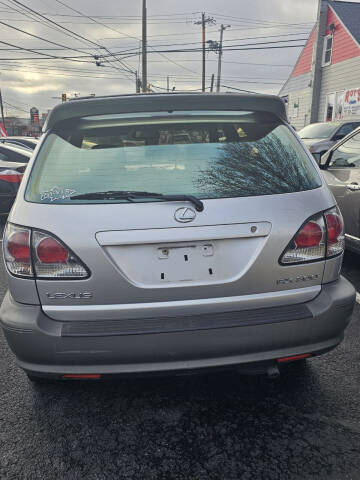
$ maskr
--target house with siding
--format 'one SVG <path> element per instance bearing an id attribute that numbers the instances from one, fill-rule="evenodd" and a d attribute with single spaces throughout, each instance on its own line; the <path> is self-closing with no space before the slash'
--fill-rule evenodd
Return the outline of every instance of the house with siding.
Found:
<path id="1" fill-rule="evenodd" d="M 360 3 L 336 0 L 319 0 L 318 14 L 316 23 L 295 65 L 289 78 L 281 89 L 280 94 L 287 104 L 288 114 L 291 124 L 299 129 L 310 123 L 327 121 L 344 120 L 360 120 Z"/>

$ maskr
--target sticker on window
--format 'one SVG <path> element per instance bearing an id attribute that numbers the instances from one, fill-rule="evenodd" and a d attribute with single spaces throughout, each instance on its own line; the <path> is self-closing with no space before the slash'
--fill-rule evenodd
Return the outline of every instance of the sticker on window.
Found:
<path id="1" fill-rule="evenodd" d="M 76 190 L 71 189 L 67 188 L 60 188 L 55 186 L 48 190 L 41 193 L 40 196 L 41 201 L 48 200 L 51 202 L 58 200 L 64 200 L 70 198 L 75 192 L 76 194 Z"/>

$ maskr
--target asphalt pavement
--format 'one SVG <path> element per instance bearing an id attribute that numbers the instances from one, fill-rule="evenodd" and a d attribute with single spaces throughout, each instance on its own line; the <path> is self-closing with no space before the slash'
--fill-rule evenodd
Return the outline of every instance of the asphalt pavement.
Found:
<path id="1" fill-rule="evenodd" d="M 129 379 L 114 382 L 92 383 L 73 382 L 33 386 L 18 367 L 1 333 L 0 340 L 0 480 L 8 480 L 76 480 L 126 479 L 243 480 L 360 480 L 360 305 L 357 304 L 344 341 L 337 349 L 323 356 L 311 359 L 304 368 L 295 367 L 275 382 L 263 376 L 245 376 L 232 372 L 180 377 Z M 356 256 L 347 255 L 343 272 L 360 289 L 360 262 Z M 6 285 L 1 261 L 0 272 L 0 299 L 4 294 Z"/>

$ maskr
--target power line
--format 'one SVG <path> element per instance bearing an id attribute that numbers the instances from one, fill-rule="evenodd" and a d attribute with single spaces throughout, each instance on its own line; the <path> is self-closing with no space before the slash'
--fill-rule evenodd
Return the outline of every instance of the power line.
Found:
<path id="1" fill-rule="evenodd" d="M 19 8 L 21 9 L 20 10 L 3 2 L 4 1 L 0 1 L 0 3 L 9 7 L 14 11 L 26 17 L 27 18 L 35 19 L 36 22 L 42 24 L 48 28 L 50 28 L 62 34 L 64 34 L 64 32 L 60 24 L 57 28 L 57 26 L 53 26 L 53 24 L 51 24 L 51 20 L 46 19 L 46 17 L 41 17 L 37 16 L 36 12 L 32 13 L 27 10 L 29 7 L 24 6 Z M 78 41 L 80 40 L 75 36 L 68 33 L 66 33 L 66 37 L 67 36 Z M 13 2 L 16 0 L 8 0 Z M 81 39 L 80 42 L 84 43 Z M 45 21 L 42 19 L 45 18 Z"/>
<path id="2" fill-rule="evenodd" d="M 89 16 L 83 14 L 77 10 L 69 6 L 60 0 L 55 0 L 56 2 L 68 7 L 70 9 L 82 15 L 83 16 L 88 18 L 92 20 L 96 23 L 101 25 L 106 28 L 111 30 L 121 35 L 124 35 L 130 38 L 134 38 L 138 40 L 140 40 L 139 38 L 119 31 L 103 23 L 96 20 Z M 193 73 L 197 73 L 185 67 L 171 59 L 165 55 L 161 54 L 163 56 L 169 61 L 174 64 L 175 64 L 181 68 L 192 72 Z M 156 49 L 152 47 L 152 51 L 153 50 L 158 53 Z M 17 0 L 12 0 L 15 1 L 19 1 Z"/>
<path id="3" fill-rule="evenodd" d="M 3 101 L 4 104 L 9 106 L 16 110 L 24 112 L 29 113 L 29 111 L 21 108 L 19 107 L 17 107 L 11 104 L 6 101 Z"/>
<path id="4" fill-rule="evenodd" d="M 25 5 L 18 0 L 9 0 L 12 2 L 17 4 L 21 6 L 27 10 L 40 17 L 46 21 L 51 23 L 71 34 L 71 36 L 75 36 L 74 35 L 82 40 L 92 44 L 97 47 L 102 47 L 99 44 L 77 33 L 70 30 L 56 22 L 43 15 L 29 7 Z"/>
<path id="5" fill-rule="evenodd" d="M 95 23 L 102 25 L 104 25 L 104 24 L 81 12 L 68 5 L 60 0 L 54 0 L 58 3 L 75 12 L 79 14 L 80 16 L 88 18 Z M 124 69 L 126 70 L 130 73 L 134 74 L 135 72 L 130 69 L 126 64 L 126 63 L 119 59 L 111 52 L 105 47 L 101 47 L 103 48 L 121 64 L 122 64 Z"/>
<path id="6" fill-rule="evenodd" d="M 268 38 L 275 38 L 291 36 L 304 35 L 308 35 L 308 32 L 298 32 L 300 33 L 285 34 L 281 34 L 265 36 L 247 37 L 227 39 L 223 40 L 224 42 L 228 42 L 248 40 L 254 40 Z M 197 45 L 202 43 L 198 41 L 196 42 L 188 42 L 172 43 L 153 45 L 147 45 L 150 47 L 154 47 L 158 48 L 160 47 L 190 45 Z M 55 48 L 47 47 L 43 48 L 39 47 L 31 47 L 34 49 L 41 51 L 51 51 L 70 50 L 74 50 L 70 47 L 64 47 L 62 48 Z M 139 47 L 129 47 L 127 51 L 131 51 L 138 50 Z M 83 47 L 82 51 L 79 50 L 80 53 L 88 53 L 83 50 L 91 49 L 91 47 Z M 123 48 L 120 46 L 113 46 L 112 49 Z M 0 49 L 1 50 L 13 51 L 10 49 Z M 49 41 L 49 43 L 55 43 L 50 41 Z M 300 40 L 305 40 L 301 38 Z M 272 41 L 268 43 L 273 43 Z M 42 39 L 46 41 L 48 40 Z"/>
<path id="7" fill-rule="evenodd" d="M 312 22 L 295 22 L 297 23 L 281 22 L 268 20 L 258 19 L 252 18 L 240 17 L 225 15 L 218 13 L 211 13 L 211 14 L 221 18 L 224 18 L 232 20 L 236 20 L 245 21 L 251 23 L 257 23 L 262 24 L 267 23 L 265 24 L 280 25 L 292 26 L 297 25 L 305 25 L 312 24 Z"/>
<path id="8" fill-rule="evenodd" d="M 61 47 L 66 50 L 71 50 L 76 51 L 80 53 L 87 53 L 85 51 L 70 47 L 68 47 L 62 44 L 57 43 L 39 36 L 23 30 L 8 24 L 2 21 L 0 21 L 0 25 L 1 24 L 7 27 L 15 30 L 32 37 L 41 40 L 50 44 L 57 45 L 55 46 Z"/>
<path id="9" fill-rule="evenodd" d="M 121 77 L 98 75 L 83 75 L 75 74 L 68 73 L 70 74 L 62 73 L 52 73 L 53 76 L 67 77 L 86 78 L 97 79 L 122 80 L 128 80 L 128 77 Z M 24 70 L 23 68 L 19 69 L 6 68 L 2 68 L 2 71 L 17 72 L 39 73 L 43 74 L 44 72 L 32 69 L 30 70 Z"/>
<path id="10" fill-rule="evenodd" d="M 71 59 L 67 57 L 59 57 L 57 56 L 36 51 L 36 50 L 18 46 L 7 42 L 3 41 L 0 40 L 0 43 L 9 46 L 14 47 L 14 48 L 22 51 L 26 51 L 32 53 L 43 56 L 44 57 L 41 58 L 51 59 L 58 59 L 74 61 L 82 63 L 89 63 L 85 60 L 82 60 L 73 58 Z M 12 59 L 5 58 L 3 59 L 0 60 L 10 60 Z M 42 59 L 38 57 L 35 57 L 36 60 Z M 27 60 L 31 58 L 25 58 L 22 60 Z M 14 60 L 19 60 L 19 58 L 18 58 Z"/>
<path id="11" fill-rule="evenodd" d="M 24 70 L 22 64 L 18 64 L 16 65 L 11 65 L 11 67 L 3 68 L 2 71 L 16 71 L 34 73 L 42 73 L 47 72 L 52 75 L 56 75 L 56 72 L 64 72 L 69 74 L 65 76 L 82 76 L 80 74 L 90 74 L 88 75 L 82 75 L 86 78 L 91 78 L 94 76 L 94 72 L 87 70 L 68 69 L 64 69 L 53 67 L 45 67 L 37 66 L 29 70 Z M 176 74 L 168 76 L 175 79 L 180 79 L 185 81 L 189 80 L 193 81 L 193 80 L 197 79 L 197 76 L 183 75 Z M 105 72 L 101 76 L 97 74 L 97 78 L 116 78 L 117 73 L 113 72 Z M 237 75 L 226 75 L 223 77 L 231 81 L 236 81 L 240 77 Z M 263 77 L 264 80 L 272 80 L 282 82 L 286 79 L 275 78 L 269 77 Z M 152 74 L 151 77 L 159 77 L 163 78 L 165 76 L 162 74 Z M 247 77 L 243 80 L 251 80 L 260 78 L 257 76 L 255 77 Z M 71 74 L 72 71 L 76 73 L 71 75 Z"/>
<path id="12" fill-rule="evenodd" d="M 59 27 L 63 30 L 65 30 L 69 35 L 69 32 L 73 38 L 73 34 L 74 35 L 79 38 L 83 41 L 85 41 L 101 49 L 105 49 L 108 53 L 112 54 L 109 50 L 104 47 L 96 42 L 93 41 L 68 29 L 39 13 L 29 7 L 28 7 L 17 0 L 10 0 L 13 2 L 20 5 L 28 10 L 34 14 L 39 16 L 52 24 L 53 24 Z M 130 73 L 134 73 L 127 66 L 123 66 L 123 69 L 128 71 Z M 117 61 L 122 62 L 120 60 L 116 59 Z M 96 55 L 95 58 L 96 60 Z"/>
<path id="13" fill-rule="evenodd" d="M 46 55 L 47 58 L 32 57 L 16 58 L 0 58 L 1 61 L 16 61 L 20 60 L 24 61 L 29 60 L 42 60 L 52 58 L 57 58 L 63 60 L 67 60 L 76 61 L 84 63 L 93 63 L 85 60 L 79 60 L 79 58 L 83 58 L 86 56 L 78 57 L 73 56 L 71 57 L 59 57 L 43 54 L 41 55 Z M 297 48 L 302 48 L 306 44 L 300 44 L 298 45 L 293 45 L 269 46 L 257 47 L 235 48 L 224 48 L 224 51 L 244 51 L 265 50 L 274 49 Z M 197 49 L 184 49 L 164 50 L 149 52 L 147 53 L 155 53 L 159 54 L 166 53 L 193 53 L 201 51 L 201 49 Z M 30 50 L 23 47 L 16 46 L 2 41 L 0 42 L 26 51 Z M 134 52 L 133 54 L 129 54 L 126 58 L 137 56 L 140 52 Z M 198 73 L 188 69 L 191 73 L 197 74 Z M 121 55 L 121 51 L 114 54 L 117 55 Z M 41 54 L 42 53 L 34 51 L 33 53 Z M 208 48 L 207 51 L 211 51 Z"/>

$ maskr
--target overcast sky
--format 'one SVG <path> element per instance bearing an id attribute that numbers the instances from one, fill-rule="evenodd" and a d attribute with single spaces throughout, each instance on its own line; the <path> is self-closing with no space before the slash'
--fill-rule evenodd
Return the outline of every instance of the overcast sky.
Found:
<path id="1" fill-rule="evenodd" d="M 7 114 L 25 116 L 30 106 L 37 106 L 43 112 L 57 104 L 62 93 L 87 95 L 93 93 L 97 95 L 135 92 L 135 70 L 139 70 L 140 60 L 138 53 L 141 35 L 141 12 L 142 0 L 75 0 L 16 0 L 69 30 L 65 31 L 53 24 L 49 25 L 44 18 L 40 18 L 13 0 L 2 0 L 0 4 L 0 20 L 15 27 L 57 43 L 64 47 L 59 47 L 29 36 L 2 24 L 0 40 L 19 47 L 35 50 L 41 55 L 0 43 L 1 72 L 0 83 Z M 180 90 L 193 90 L 201 88 L 201 52 L 172 52 L 156 53 L 160 50 L 201 48 L 201 27 L 193 23 L 200 19 L 202 10 L 217 23 L 208 24 L 206 40 L 218 40 L 220 24 L 231 25 L 224 33 L 224 47 L 231 48 L 244 44 L 287 40 L 272 46 L 303 45 L 316 19 L 317 0 L 181 0 L 147 0 L 149 53 L 148 58 L 148 80 L 156 92 L 166 88 L 166 77 L 170 76 L 170 86 Z M 297 47 L 261 50 L 223 51 L 222 84 L 229 87 L 268 93 L 277 93 L 289 74 L 302 48 Z M 206 82 L 209 87 L 212 72 L 216 74 L 217 54 L 211 52 L 207 55 Z M 127 57 L 123 65 L 107 52 L 117 53 L 126 50 Z M 58 57 L 77 57 L 76 60 L 50 59 L 50 55 Z M 101 66 L 96 66 L 95 59 L 90 55 L 98 55 Z M 83 16 L 71 10 L 67 5 L 81 12 Z M 74 38 L 72 32 L 85 38 Z M 94 18 L 95 22 L 85 16 Z"/>

